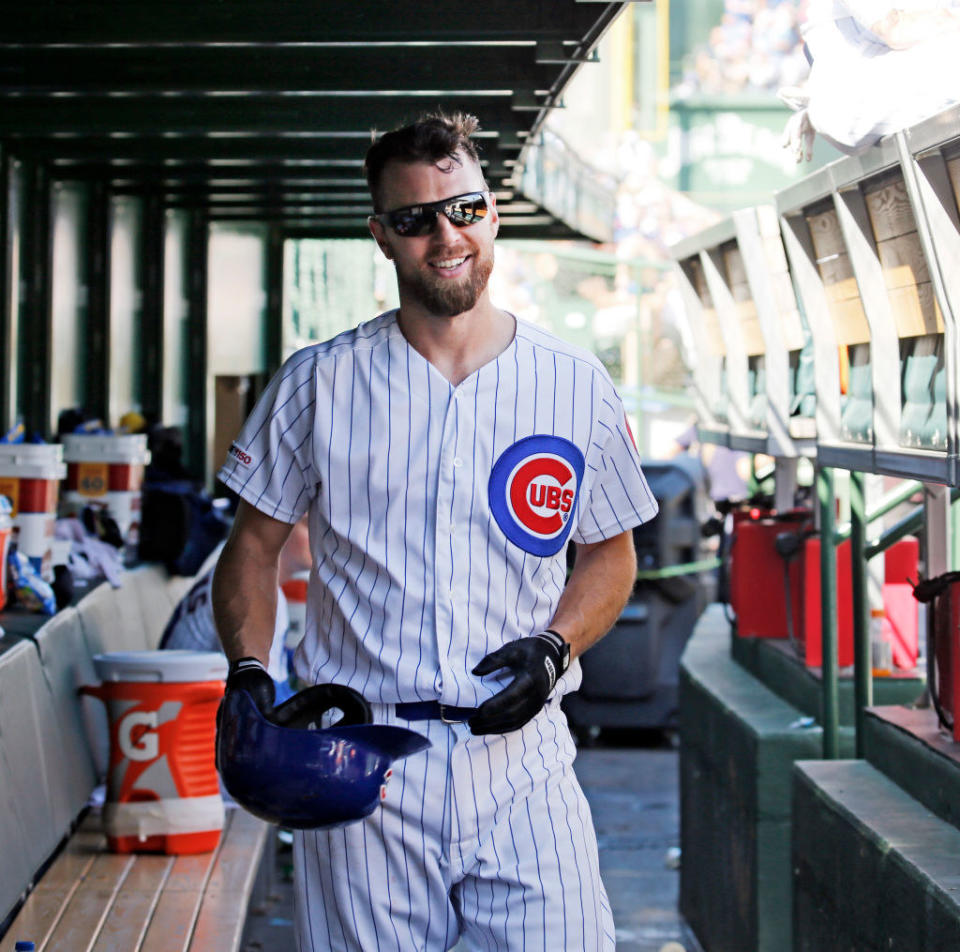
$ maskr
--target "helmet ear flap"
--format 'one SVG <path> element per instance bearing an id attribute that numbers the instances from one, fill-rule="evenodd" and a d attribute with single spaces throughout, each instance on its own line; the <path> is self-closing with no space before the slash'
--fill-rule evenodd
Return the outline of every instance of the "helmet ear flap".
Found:
<path id="1" fill-rule="evenodd" d="M 333 726 L 339 727 L 372 723 L 372 712 L 368 703 L 357 691 L 343 685 L 323 684 L 309 687 L 297 693 L 275 709 L 272 720 L 281 727 L 304 729 L 321 729 L 323 715 L 333 709 L 339 709 L 343 715 Z"/>

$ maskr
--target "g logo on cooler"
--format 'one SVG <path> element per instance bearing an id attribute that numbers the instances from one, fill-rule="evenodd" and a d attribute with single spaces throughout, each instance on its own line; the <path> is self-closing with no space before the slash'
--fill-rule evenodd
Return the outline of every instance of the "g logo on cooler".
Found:
<path id="1" fill-rule="evenodd" d="M 146 761 L 156 759 L 159 753 L 159 740 L 156 730 L 158 726 L 158 712 L 134 710 L 122 718 L 118 727 L 118 741 L 121 752 L 126 759 L 133 761 Z M 143 730 L 143 728 L 153 728 L 153 730 Z"/>
<path id="2" fill-rule="evenodd" d="M 563 547 L 569 534 L 584 470 L 583 455 L 574 443 L 562 438 L 544 435 L 535 435 L 520 440 L 504 451 L 494 465 L 488 487 L 491 509 L 498 525 L 510 541 L 526 551 L 539 556 L 553 555 Z"/>

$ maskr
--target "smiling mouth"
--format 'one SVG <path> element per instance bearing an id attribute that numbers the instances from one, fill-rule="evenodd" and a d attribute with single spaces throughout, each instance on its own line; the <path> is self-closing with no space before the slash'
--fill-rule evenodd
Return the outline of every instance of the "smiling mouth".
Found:
<path id="1" fill-rule="evenodd" d="M 453 271 L 466 261 L 469 256 L 465 255 L 464 256 L 454 257 L 439 260 L 431 262 L 431 266 L 437 270 L 446 271 Z"/>

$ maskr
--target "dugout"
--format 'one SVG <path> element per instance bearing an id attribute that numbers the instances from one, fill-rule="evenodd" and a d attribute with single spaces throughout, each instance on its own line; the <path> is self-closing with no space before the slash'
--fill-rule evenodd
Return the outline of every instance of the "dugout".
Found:
<path id="1" fill-rule="evenodd" d="M 868 561 L 908 533 L 920 534 L 923 578 L 957 566 L 956 496 L 957 274 L 960 222 L 957 185 L 960 156 L 960 113 L 953 109 L 882 140 L 862 154 L 838 160 L 773 196 L 793 284 L 812 336 L 815 401 L 815 451 L 822 580 L 836 575 L 837 545 L 849 538 L 854 551 L 847 581 L 853 585 L 854 663 L 849 669 L 839 668 L 837 629 L 843 602 L 832 583 L 822 585 L 823 666 L 804 671 L 780 638 L 729 639 L 725 620 L 716 608 L 703 615 L 681 661 L 681 809 L 682 843 L 681 908 L 705 949 L 948 949 L 960 942 L 960 908 L 953 890 L 958 823 L 954 806 L 960 760 L 956 742 L 937 726 L 937 714 L 924 692 L 924 669 L 879 674 L 871 668 Z M 892 510 L 899 491 L 903 500 L 922 491 L 923 505 L 878 533 L 869 524 Z M 882 476 L 914 481 L 878 501 L 867 494 Z M 849 524 L 837 523 L 837 500 L 847 501 L 840 471 L 849 471 Z"/>
<path id="2" fill-rule="evenodd" d="M 596 46 L 627 4 L 577 2 L 461 5 L 450 19 L 425 16 L 421 5 L 370 0 L 324 4 L 321 16 L 304 4 L 149 1 L 112 8 L 87 0 L 65 5 L 40 0 L 6 18 L 0 75 L 0 318 L 0 424 L 5 432 L 20 418 L 29 432 L 49 436 L 62 410 L 77 407 L 115 427 L 121 414 L 135 408 L 148 421 L 180 427 L 189 475 L 210 485 L 230 432 L 284 356 L 282 279 L 292 245 L 303 239 L 369 239 L 366 220 L 370 209 L 362 162 L 371 137 L 423 112 L 465 110 L 480 117 L 481 165 L 497 200 L 503 238 L 611 240 L 615 188 L 545 137 L 544 123 L 579 67 L 596 59 Z"/>
<path id="3" fill-rule="evenodd" d="M 0 61 L 0 341 L 0 420 L 5 433 L 21 418 L 28 433 L 51 437 L 61 412 L 78 406 L 112 427 L 129 409 L 182 435 L 187 476 L 210 486 L 223 441 L 284 355 L 282 281 L 288 247 L 301 239 L 369 239 L 366 218 L 370 210 L 361 160 L 374 135 L 422 112 L 466 110 L 481 118 L 482 166 L 500 209 L 502 238 L 611 238 L 615 193 L 545 141 L 544 122 L 581 66 L 596 59 L 596 46 L 627 3 L 459 4 L 451 16 L 428 16 L 422 4 L 364 0 L 317 5 L 168 0 L 109 6 L 85 0 L 67 5 L 44 0 L 8 10 Z M 3 692 L 2 739 L 13 753 L 36 750 L 40 756 L 0 757 L 17 776 L 5 825 L 2 917 L 41 868 L 50 847 L 74 816 L 47 816 L 49 798 L 86 799 L 88 788 L 61 778 L 61 734 L 30 714 L 46 695 L 48 665 L 59 676 L 75 656 L 86 662 L 87 626 L 67 626 L 69 615 L 59 614 L 49 630 L 68 634 L 73 657 L 58 637 L 16 641 L 17 619 L 3 618 L 0 665 L 22 691 Z M 244 900 L 233 893 L 246 870 L 230 850 L 198 889 L 174 872 L 166 881 L 175 910 L 189 917 L 192 899 L 210 898 L 214 928 L 196 930 L 195 949 L 238 948 Z M 165 909 L 124 866 L 108 885 L 92 875 L 74 897 L 89 913 L 93 936 L 64 943 L 71 948 L 109 944 L 115 925 L 88 897 L 116 904 L 119 911 Z M 124 633 L 138 639 L 169 614 L 169 606 L 141 620 L 136 613 Z M 156 939 L 115 940 L 115 947 L 172 948 L 173 928 Z M 77 701 L 67 676 L 58 680 L 65 704 Z M 111 628 L 128 616 L 104 609 L 103 622 Z M 0 948 L 13 943 L 0 925 Z M 63 730 L 78 729 L 72 712 Z M 33 894 L 41 899 L 55 876 Z"/>

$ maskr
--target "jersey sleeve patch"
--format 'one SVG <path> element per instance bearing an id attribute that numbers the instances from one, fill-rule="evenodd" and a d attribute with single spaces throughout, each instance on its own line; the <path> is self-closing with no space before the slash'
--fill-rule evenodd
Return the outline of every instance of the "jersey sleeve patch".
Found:
<path id="1" fill-rule="evenodd" d="M 568 440 L 550 435 L 533 435 L 514 443 L 503 452 L 493 466 L 488 486 L 490 508 L 499 527 L 509 540 L 523 550 L 538 556 L 553 556 L 564 546 L 571 530 L 584 471 L 584 457 L 578 447 Z"/>
<path id="2" fill-rule="evenodd" d="M 230 444 L 229 455 L 241 465 L 248 468 L 252 465 L 253 461 L 252 455 L 245 451 L 234 442 Z"/>

